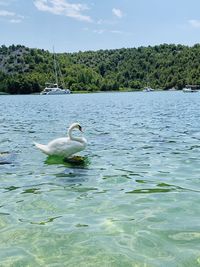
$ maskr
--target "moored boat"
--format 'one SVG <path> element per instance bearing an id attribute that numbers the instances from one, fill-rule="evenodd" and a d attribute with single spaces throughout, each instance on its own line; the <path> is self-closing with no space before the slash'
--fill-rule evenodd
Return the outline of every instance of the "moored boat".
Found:
<path id="1" fill-rule="evenodd" d="M 198 87 L 197 86 L 187 85 L 185 86 L 187 87 L 185 87 L 181 90 L 185 93 L 190 93 L 199 92 Z"/>
<path id="2" fill-rule="evenodd" d="M 63 89 L 58 87 L 58 84 L 56 84 L 46 83 L 46 87 L 44 89 L 40 94 L 43 95 L 56 95 L 65 94 L 69 94 L 72 92 L 68 89 Z"/>
<path id="3" fill-rule="evenodd" d="M 154 89 L 150 87 L 145 87 L 143 91 L 144 92 L 150 92 L 154 91 Z"/>
<path id="4" fill-rule="evenodd" d="M 59 65 L 56 59 L 56 57 L 53 49 L 53 59 L 54 67 L 55 83 L 48 83 L 50 82 L 45 83 L 45 87 L 43 91 L 40 92 L 41 95 L 56 95 L 69 94 L 71 93 L 70 89 L 65 89 L 64 81 L 62 76 L 61 71 L 59 67 Z M 62 85 L 62 88 L 58 86 L 58 80 L 60 80 Z M 59 73 L 59 78 L 58 76 Z"/>

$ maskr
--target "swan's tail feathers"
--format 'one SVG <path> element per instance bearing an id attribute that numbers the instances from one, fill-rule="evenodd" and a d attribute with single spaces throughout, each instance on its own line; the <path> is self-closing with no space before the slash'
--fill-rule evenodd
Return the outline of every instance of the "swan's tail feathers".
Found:
<path id="1" fill-rule="evenodd" d="M 34 142 L 35 146 L 39 149 L 44 153 L 48 155 L 49 155 L 49 150 L 47 146 L 45 145 Z"/>

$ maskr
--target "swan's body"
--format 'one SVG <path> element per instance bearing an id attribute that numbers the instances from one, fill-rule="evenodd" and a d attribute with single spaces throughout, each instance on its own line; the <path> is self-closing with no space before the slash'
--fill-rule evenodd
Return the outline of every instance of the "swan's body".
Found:
<path id="1" fill-rule="evenodd" d="M 55 139 L 51 141 L 46 145 L 35 143 L 36 147 L 38 148 L 44 153 L 48 155 L 53 155 L 62 156 L 67 158 L 80 151 L 84 150 L 87 144 L 87 142 L 85 138 L 81 137 L 76 137 L 72 136 L 72 130 L 75 129 L 79 129 L 81 132 L 82 130 L 81 126 L 77 123 L 73 123 L 69 128 L 68 133 L 68 137 L 64 137 Z"/>

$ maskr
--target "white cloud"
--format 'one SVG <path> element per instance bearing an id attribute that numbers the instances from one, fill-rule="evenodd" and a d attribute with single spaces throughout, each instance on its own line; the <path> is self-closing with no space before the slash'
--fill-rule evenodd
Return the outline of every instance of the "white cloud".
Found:
<path id="1" fill-rule="evenodd" d="M 98 34 L 102 34 L 107 30 L 101 29 L 97 29 L 99 30 L 94 30 L 93 32 Z"/>
<path id="2" fill-rule="evenodd" d="M 14 13 L 16 12 L 12 12 L 5 10 L 0 10 L 0 17 L 2 17 L 6 18 L 9 22 L 14 23 L 20 23 L 24 18 L 24 16 Z"/>
<path id="3" fill-rule="evenodd" d="M 10 19 L 9 21 L 12 23 L 19 23 L 23 20 L 19 19 Z"/>
<path id="4" fill-rule="evenodd" d="M 80 3 L 74 4 L 69 3 L 65 0 L 35 0 L 34 3 L 34 4 L 38 10 L 51 13 L 57 15 L 62 15 L 73 18 L 77 20 L 89 22 L 92 22 L 92 20 L 90 16 L 83 15 L 82 12 L 89 9 L 87 5 L 83 4 L 78 4 Z"/>
<path id="5" fill-rule="evenodd" d="M 197 20 L 193 19 L 188 21 L 191 26 L 195 28 L 200 28 L 200 20 Z"/>
<path id="6" fill-rule="evenodd" d="M 12 12 L 4 10 L 0 10 L 0 16 L 6 17 L 11 16 L 11 17 L 17 15 L 13 12 Z"/>
<path id="7" fill-rule="evenodd" d="M 98 25 L 106 25 L 104 24 L 109 25 L 115 25 L 116 23 L 116 21 L 112 20 L 107 20 L 99 19 L 97 22 Z"/>
<path id="8" fill-rule="evenodd" d="M 109 32 L 116 34 L 123 34 L 123 32 L 118 30 L 112 30 Z"/>
<path id="9" fill-rule="evenodd" d="M 129 34 L 129 33 L 118 30 L 114 30 L 102 29 L 95 29 L 94 28 L 93 33 L 98 34 L 103 34 L 107 33 L 112 34 L 127 34 L 125 35 Z M 88 28 L 87 30 L 89 30 Z"/>
<path id="10" fill-rule="evenodd" d="M 123 16 L 123 14 L 121 10 L 116 8 L 113 8 L 112 11 L 113 14 L 119 18 L 122 18 Z"/>

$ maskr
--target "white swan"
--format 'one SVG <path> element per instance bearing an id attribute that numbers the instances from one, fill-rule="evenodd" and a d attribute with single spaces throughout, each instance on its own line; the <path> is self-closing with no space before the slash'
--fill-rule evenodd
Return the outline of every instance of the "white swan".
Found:
<path id="1" fill-rule="evenodd" d="M 77 129 L 81 131 L 82 133 L 82 128 L 79 123 L 74 123 L 69 127 L 68 132 L 68 137 L 64 137 L 55 139 L 51 141 L 46 145 L 35 143 L 36 147 L 38 148 L 44 153 L 48 155 L 53 155 L 62 156 L 67 158 L 80 151 L 84 150 L 87 144 L 87 140 L 83 137 L 76 137 L 72 136 L 72 131 L 73 129 Z"/>

